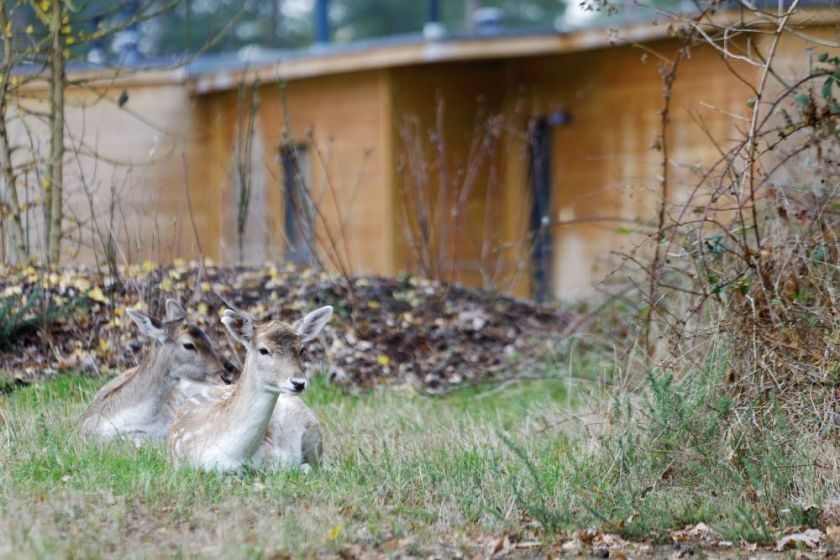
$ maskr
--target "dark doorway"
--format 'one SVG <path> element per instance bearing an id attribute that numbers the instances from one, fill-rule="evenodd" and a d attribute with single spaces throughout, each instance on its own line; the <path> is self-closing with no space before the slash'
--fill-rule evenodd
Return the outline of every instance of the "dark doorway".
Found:
<path id="1" fill-rule="evenodd" d="M 530 150 L 530 180 L 531 200 L 530 231 L 532 242 L 532 295 L 538 301 L 544 301 L 551 291 L 552 234 L 551 221 L 551 123 L 545 118 L 538 118 L 533 127 Z"/>
<path id="2" fill-rule="evenodd" d="M 309 264 L 312 260 L 313 237 L 312 230 L 312 212 L 308 190 L 308 152 L 305 146 L 298 145 L 285 148 L 281 150 L 281 156 L 283 168 L 284 206 L 284 233 L 286 240 L 286 248 L 285 257 L 290 261 L 301 264 Z"/>

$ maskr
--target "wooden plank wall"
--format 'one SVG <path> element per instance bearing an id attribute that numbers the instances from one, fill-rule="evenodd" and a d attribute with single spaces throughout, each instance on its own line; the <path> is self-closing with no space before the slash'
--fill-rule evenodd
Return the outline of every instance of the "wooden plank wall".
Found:
<path id="1" fill-rule="evenodd" d="M 240 255 L 237 219 L 240 197 L 237 167 L 245 158 L 235 156 L 237 138 L 245 138 L 253 88 L 247 88 L 242 98 L 237 90 L 202 96 L 205 118 L 219 123 L 212 135 L 213 156 L 208 163 L 213 183 L 219 186 L 221 202 L 220 260 L 227 263 L 255 263 L 282 258 L 286 250 L 284 230 L 284 178 L 279 149 L 285 135 L 307 153 L 305 174 L 310 178 L 308 187 L 319 208 L 315 215 L 319 253 L 325 265 L 334 270 L 346 269 L 359 274 L 390 272 L 392 268 L 390 205 L 391 195 L 387 179 L 386 145 L 383 141 L 383 105 L 387 104 L 386 76 L 379 70 L 359 74 L 335 76 L 290 82 L 282 86 L 277 83 L 259 85 L 256 89 L 258 100 L 254 126 L 251 160 L 247 162 L 251 176 L 251 203 L 247 211 L 244 241 L 245 254 Z"/>
<path id="2" fill-rule="evenodd" d="M 631 249 L 642 238 L 637 221 L 650 223 L 658 201 L 661 152 L 656 149 L 663 89 L 655 55 L 626 45 L 571 54 L 435 64 L 358 72 L 260 85 L 240 98 L 237 89 L 195 96 L 177 81 L 121 85 L 102 92 L 73 89 L 69 92 L 68 126 L 82 152 L 95 150 L 104 158 L 68 157 L 68 204 L 77 230 L 88 233 L 85 243 L 78 243 L 70 226 L 66 262 L 89 263 L 103 250 L 93 231 L 108 234 L 111 191 L 117 196 L 113 224 L 122 262 L 189 260 L 200 254 L 227 264 L 281 259 L 285 251 L 283 173 L 277 150 L 283 133 L 308 149 L 310 187 L 321 208 L 318 230 L 322 257 L 327 266 L 359 273 L 394 274 L 402 270 L 418 271 L 417 250 L 405 232 L 406 215 L 417 225 L 418 210 L 406 207 L 406 188 L 421 191 L 428 201 L 439 201 L 442 172 L 454 193 L 464 184 L 469 170 L 475 181 L 456 208 L 441 212 L 433 227 L 449 227 L 445 242 L 436 233 L 429 251 L 446 253 L 441 277 L 470 285 L 499 287 L 521 295 L 529 294 L 528 244 L 528 129 L 532 119 L 561 109 L 571 116 L 570 123 L 552 130 L 553 235 L 555 251 L 552 267 L 554 295 L 565 299 L 583 297 L 621 262 L 614 252 Z M 702 171 L 738 136 L 736 126 L 748 113 L 749 88 L 734 77 L 711 48 L 693 48 L 675 83 L 668 140 L 674 201 L 684 198 Z M 236 139 L 242 136 L 253 92 L 258 96 L 252 152 L 246 164 L 251 177 L 252 194 L 240 250 Z M 807 67 L 806 40 L 790 38 L 780 44 L 779 67 L 791 77 Z M 497 146 L 476 159 L 476 141 L 493 115 L 504 132 Z M 677 46 L 674 41 L 658 41 L 646 47 L 672 57 Z M 41 151 L 46 149 L 44 125 L 29 123 Z M 30 211 L 34 244 L 38 241 L 40 208 Z M 124 87 L 130 98 L 124 109 L 114 103 Z M 21 144 L 29 140 L 20 125 L 11 134 Z M 434 152 L 441 140 L 446 149 L 444 166 Z M 756 69 L 735 65 L 749 79 L 756 80 Z M 823 38 L 836 39 L 835 29 L 814 30 Z M 32 182 L 30 200 L 38 195 Z"/>
<path id="3" fill-rule="evenodd" d="M 198 253 L 185 202 L 184 181 L 188 176 L 197 228 L 202 238 L 212 239 L 218 229 L 213 219 L 216 202 L 201 179 L 201 169 L 192 162 L 202 162 L 204 146 L 199 129 L 194 126 L 193 102 L 183 84 L 167 82 L 82 88 L 72 86 L 67 93 L 66 129 L 68 133 L 65 174 L 67 233 L 63 249 L 66 262 L 89 264 L 102 255 L 108 236 L 112 234 L 119 244 L 118 259 L 124 262 L 141 262 L 147 259 L 166 263 L 177 257 L 194 258 Z M 20 146 L 34 145 L 44 161 L 47 157 L 48 135 L 45 121 L 28 117 L 25 127 L 20 120 L 13 121 L 10 131 L 12 142 Z M 34 207 L 27 215 L 32 253 L 42 251 L 42 207 Z M 41 197 L 38 171 L 21 178 L 20 196 L 36 203 Z M 29 107 L 45 111 L 44 91 L 35 88 L 27 93 Z M 128 102 L 121 109 L 115 102 L 123 90 L 128 94 Z M 26 156 L 22 149 L 18 157 Z"/>
<path id="4" fill-rule="evenodd" d="M 436 262 L 431 273 L 450 281 L 480 286 L 493 274 L 491 257 L 482 257 L 482 250 L 495 243 L 498 229 L 491 212 L 499 209 L 498 196 L 503 186 L 502 165 L 503 140 L 491 146 L 487 132 L 490 119 L 499 114 L 504 100 L 504 64 L 498 61 L 464 63 L 448 63 L 395 69 L 391 71 L 393 94 L 392 132 L 395 203 L 397 270 L 421 271 L 418 262 L 426 252 L 425 262 Z M 425 210 L 428 236 L 418 235 L 418 217 Z M 449 201 L 448 208 L 441 208 L 441 197 Z M 446 186 L 442 194 L 441 183 Z M 420 242 L 425 237 L 430 241 Z"/>
<path id="5" fill-rule="evenodd" d="M 660 111 L 663 103 L 663 88 L 656 58 L 630 46 L 567 55 L 524 59 L 510 62 L 509 103 L 521 102 L 522 97 L 542 115 L 561 109 L 571 115 L 571 123 L 552 130 L 553 236 L 554 240 L 553 287 L 556 297 L 572 299 L 592 294 L 592 285 L 610 274 L 623 260 L 616 253 L 631 251 L 644 235 L 628 233 L 638 229 L 637 221 L 650 223 L 656 212 L 662 167 Z M 698 182 L 700 173 L 720 155 L 712 137 L 725 149 L 735 135 L 737 120 L 726 114 L 745 114 L 749 89 L 728 72 L 716 53 L 708 48 L 696 48 L 682 65 L 674 87 L 667 140 L 669 144 L 669 175 L 674 202 Z M 510 164 L 509 184 L 511 203 L 528 194 L 522 191 L 528 172 L 522 167 L 523 153 Z M 678 45 L 663 41 L 648 46 L 672 58 Z M 526 277 L 517 286 L 518 293 L 527 293 Z M 516 236 L 516 224 L 508 229 Z"/>

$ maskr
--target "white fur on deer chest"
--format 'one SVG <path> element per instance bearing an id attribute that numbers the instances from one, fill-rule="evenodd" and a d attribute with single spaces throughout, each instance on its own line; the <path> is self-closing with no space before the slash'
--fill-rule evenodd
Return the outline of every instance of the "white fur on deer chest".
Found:
<path id="1" fill-rule="evenodd" d="M 262 442 L 270 415 L 276 397 L 262 394 L 260 398 L 251 402 L 255 417 L 247 421 L 227 423 L 220 426 L 202 425 L 193 431 L 175 426 L 170 443 L 176 455 L 182 457 L 189 463 L 198 467 L 223 471 L 236 470 L 247 464 Z M 213 389 L 193 395 L 184 407 L 184 413 L 201 419 L 203 414 L 213 402 L 225 401 L 232 396 L 232 388 Z"/>

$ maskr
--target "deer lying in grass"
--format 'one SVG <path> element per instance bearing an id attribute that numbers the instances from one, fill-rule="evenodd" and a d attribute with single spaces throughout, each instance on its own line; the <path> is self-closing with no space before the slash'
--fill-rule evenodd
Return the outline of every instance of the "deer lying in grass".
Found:
<path id="1" fill-rule="evenodd" d="M 259 469 L 275 469 L 285 467 L 299 467 L 305 470 L 321 464 L 322 438 L 318 421 L 298 395 L 307 387 L 300 360 L 302 345 L 316 337 L 332 316 L 332 307 L 326 306 L 313 311 L 293 325 L 274 320 L 255 327 L 250 316 L 228 309 L 224 313 L 222 321 L 232 336 L 246 347 L 247 352 L 241 376 L 236 385 L 211 388 L 204 394 L 194 396 L 178 412 L 169 436 L 169 453 L 173 462 L 210 470 L 226 471 L 235 470 L 247 465 Z"/>
<path id="2" fill-rule="evenodd" d="M 196 325 L 187 321 L 184 309 L 175 300 L 167 300 L 166 305 L 167 316 L 164 322 L 136 310 L 128 309 L 127 314 L 137 325 L 142 333 L 152 338 L 154 342 L 139 365 L 126 371 L 102 387 L 96 394 L 81 420 L 83 433 L 108 441 L 117 436 L 131 437 L 137 439 L 165 439 L 178 408 L 189 397 L 208 384 L 221 384 L 222 366 L 207 335 Z"/>

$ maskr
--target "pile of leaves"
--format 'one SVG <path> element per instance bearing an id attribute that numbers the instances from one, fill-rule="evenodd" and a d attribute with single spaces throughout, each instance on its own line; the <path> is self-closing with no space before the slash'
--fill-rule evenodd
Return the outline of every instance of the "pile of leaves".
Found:
<path id="1" fill-rule="evenodd" d="M 129 306 L 162 317 L 166 298 L 178 299 L 188 310 L 190 319 L 206 330 L 227 362 L 231 380 L 236 378 L 244 351 L 228 338 L 218 318 L 227 305 L 249 312 L 258 322 L 273 319 L 295 321 L 307 311 L 328 303 L 335 308 L 334 318 L 317 344 L 310 344 L 305 358 L 311 368 L 327 371 L 333 383 L 366 388 L 380 383 L 409 384 L 425 392 L 441 392 L 457 385 L 515 376 L 528 370 L 532 360 L 561 339 L 573 321 L 569 313 L 495 293 L 442 285 L 407 275 L 399 278 L 359 277 L 351 279 L 289 266 L 269 265 L 263 268 L 227 268 L 210 265 L 200 266 L 177 261 L 171 268 L 159 268 L 149 263 L 121 268 L 115 274 L 79 269 L 49 272 L 32 266 L 3 271 L 0 283 L 0 367 L 24 382 L 60 371 L 90 371 L 104 374 L 136 365 L 147 343 L 124 312 Z"/>

